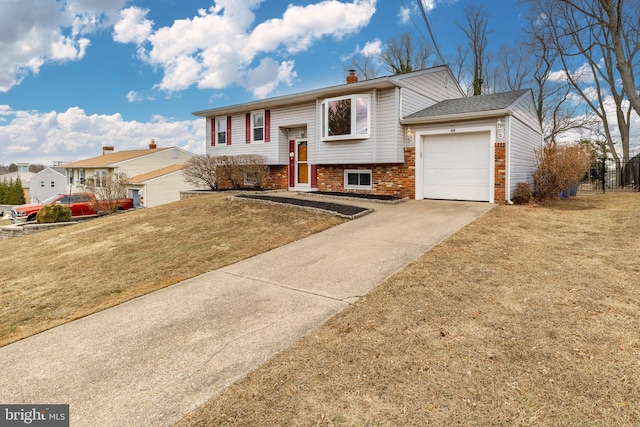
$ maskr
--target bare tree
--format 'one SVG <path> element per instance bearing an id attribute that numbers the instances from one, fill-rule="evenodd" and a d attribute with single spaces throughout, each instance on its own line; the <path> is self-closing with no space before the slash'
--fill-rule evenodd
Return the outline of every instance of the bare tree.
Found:
<path id="1" fill-rule="evenodd" d="M 112 213 L 119 209 L 121 205 L 119 199 L 126 198 L 126 185 L 129 181 L 129 177 L 126 173 L 109 171 L 105 173 L 97 175 L 87 180 L 86 187 L 93 192 L 96 198 L 93 208 L 99 212 L 107 212 Z"/>
<path id="2" fill-rule="evenodd" d="M 203 187 L 213 190 L 217 189 L 217 172 L 218 162 L 216 157 L 207 154 L 202 156 L 195 156 L 189 159 L 186 163 L 186 168 L 182 170 L 183 177 L 188 182 L 198 187 Z"/>
<path id="3" fill-rule="evenodd" d="M 636 85 L 636 73 L 638 69 L 638 61 L 636 57 L 640 43 L 640 2 L 636 0 L 559 0 L 562 4 L 566 6 L 575 19 L 588 25 L 607 29 L 609 45 L 607 47 L 615 59 L 615 67 L 619 75 L 623 91 L 636 114 L 640 115 L 640 98 L 639 89 Z M 579 30 L 588 30 L 585 26 Z"/>
<path id="4" fill-rule="evenodd" d="M 485 78 L 486 56 L 486 51 L 488 44 L 488 36 L 491 32 L 488 28 L 489 14 L 483 6 L 476 6 L 471 4 L 465 7 L 465 14 L 466 22 L 464 26 L 460 24 L 456 24 L 464 33 L 468 40 L 474 63 L 473 66 L 473 95 L 481 95 L 483 92 L 483 86 Z"/>
<path id="5" fill-rule="evenodd" d="M 398 39 L 392 39 L 387 42 L 379 58 L 383 64 L 387 69 L 395 74 L 400 74 L 407 73 L 425 68 L 429 57 L 433 54 L 433 50 L 425 41 L 417 42 L 410 33 L 406 32 L 400 35 Z"/>
<path id="6" fill-rule="evenodd" d="M 574 14 L 575 10 L 568 2 L 551 0 L 538 1 L 530 0 L 536 17 L 540 17 L 536 23 L 544 30 L 556 53 L 563 70 L 565 79 L 571 86 L 573 91 L 595 114 L 601 122 L 611 154 L 618 160 L 620 156 L 616 148 L 612 130 L 617 122 L 617 128 L 619 132 L 623 158 L 629 158 L 629 134 L 631 108 L 627 102 L 625 94 L 619 83 L 619 74 L 616 70 L 614 53 L 610 47 L 612 43 L 612 36 L 604 19 L 596 19 L 594 15 L 604 16 L 604 11 L 597 1 L 591 1 L 591 14 Z M 640 47 L 640 43 L 628 48 L 634 57 Z"/>
<path id="7" fill-rule="evenodd" d="M 358 55 L 354 54 L 351 58 L 351 62 L 349 66 L 343 67 L 345 71 L 355 70 L 358 77 L 363 80 L 367 80 L 378 77 L 381 72 L 376 64 L 377 60 L 377 56 L 372 54 L 362 53 L 364 54 Z"/>
<path id="8" fill-rule="evenodd" d="M 565 81 L 552 78 L 552 72 L 558 61 L 558 54 L 544 28 L 532 19 L 530 27 L 526 30 L 527 36 L 526 41 L 520 44 L 519 49 L 512 50 L 512 61 L 522 62 L 516 59 L 518 54 L 530 58 L 526 66 L 530 71 L 527 82 L 533 87 L 537 115 L 543 131 L 546 144 L 556 144 L 558 136 L 573 130 L 577 131 L 590 130 L 595 126 L 597 121 L 592 110 L 572 101 L 571 96 L 571 86 Z M 504 68 L 509 67 L 509 61 L 505 58 L 501 64 L 506 75 L 510 72 Z M 512 79 L 513 83 L 519 83 L 520 79 Z"/>

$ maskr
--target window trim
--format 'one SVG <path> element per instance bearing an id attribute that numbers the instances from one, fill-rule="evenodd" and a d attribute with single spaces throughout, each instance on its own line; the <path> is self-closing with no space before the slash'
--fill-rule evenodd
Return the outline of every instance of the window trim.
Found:
<path id="1" fill-rule="evenodd" d="M 371 117 L 372 113 L 371 109 L 372 101 L 372 96 L 369 94 L 352 94 L 343 96 L 324 99 L 321 103 L 320 112 L 321 110 L 321 139 L 324 141 L 348 140 L 361 139 L 367 139 L 371 137 Z M 351 100 L 351 133 L 347 135 L 329 135 L 329 103 L 347 99 Z M 358 99 L 365 99 L 367 104 L 366 133 L 358 134 L 357 131 L 357 117 L 358 113 L 357 104 Z"/>
<path id="2" fill-rule="evenodd" d="M 250 144 L 260 144 L 266 142 L 266 113 L 264 109 L 262 110 L 256 110 L 250 112 Z M 262 114 L 262 139 L 259 140 L 254 138 L 255 134 L 255 129 L 261 128 L 255 126 L 255 121 L 254 117 L 258 114 Z"/>
<path id="3" fill-rule="evenodd" d="M 214 138 L 214 146 L 224 146 L 228 145 L 228 116 L 215 116 L 214 119 L 214 130 L 215 134 L 213 138 Z M 220 142 L 218 137 L 220 133 L 224 133 L 224 142 Z M 221 131 L 220 120 L 224 120 L 224 126 Z"/>
<path id="4" fill-rule="evenodd" d="M 344 189 L 357 190 L 364 190 L 371 191 L 373 188 L 373 178 L 371 169 L 345 169 L 343 178 L 344 180 Z M 368 174 L 370 178 L 370 185 L 348 185 L 348 175 L 356 173 L 359 175 L 364 174 Z"/>

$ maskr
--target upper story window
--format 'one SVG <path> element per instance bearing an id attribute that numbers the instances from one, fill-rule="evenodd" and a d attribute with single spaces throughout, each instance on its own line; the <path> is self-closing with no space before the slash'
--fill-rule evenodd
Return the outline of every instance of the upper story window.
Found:
<path id="1" fill-rule="evenodd" d="M 218 117 L 215 119 L 216 141 L 216 145 L 227 145 L 227 117 Z"/>
<path id="2" fill-rule="evenodd" d="M 264 137 L 265 133 L 264 132 L 265 128 L 264 111 L 256 111 L 251 113 L 251 142 L 264 142 Z"/>
<path id="3" fill-rule="evenodd" d="M 324 140 L 334 140 L 345 139 L 366 138 L 370 137 L 370 95 L 352 95 L 341 97 L 328 99 L 323 102 L 321 107 L 322 121 L 322 136 Z"/>

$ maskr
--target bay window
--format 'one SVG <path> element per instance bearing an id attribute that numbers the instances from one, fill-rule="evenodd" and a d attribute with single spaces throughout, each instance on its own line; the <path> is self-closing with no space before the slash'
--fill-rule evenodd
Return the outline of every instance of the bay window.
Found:
<path id="1" fill-rule="evenodd" d="M 362 139 L 370 137 L 370 95 L 352 95 L 342 97 L 327 99 L 321 104 L 322 136 L 323 140 L 358 139 Z"/>

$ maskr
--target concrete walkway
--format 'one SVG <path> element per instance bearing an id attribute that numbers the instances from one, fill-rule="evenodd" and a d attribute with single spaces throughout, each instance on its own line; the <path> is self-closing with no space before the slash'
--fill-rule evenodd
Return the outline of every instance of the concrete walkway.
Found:
<path id="1" fill-rule="evenodd" d="M 357 203 L 375 208 L 373 213 L 266 253 L 153 293 L 7 346 L 0 348 L 0 403 L 41 404 L 70 403 L 71 426 L 166 426 L 172 424 L 311 330 L 337 313 L 448 236 L 492 208 L 491 204 L 435 201 L 411 201 L 395 205 Z"/>

